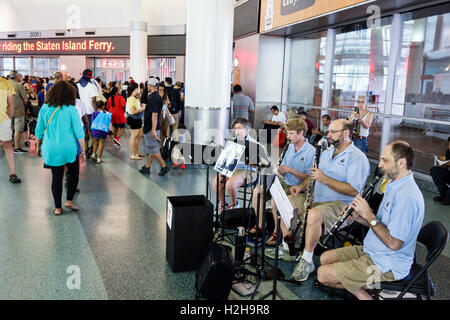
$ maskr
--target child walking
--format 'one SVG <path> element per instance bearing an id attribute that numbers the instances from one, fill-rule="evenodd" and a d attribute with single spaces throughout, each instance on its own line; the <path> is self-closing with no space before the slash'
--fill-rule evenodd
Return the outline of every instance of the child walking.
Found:
<path id="1" fill-rule="evenodd" d="M 104 148 L 104 143 L 106 138 L 108 134 L 108 132 L 100 131 L 102 130 L 91 129 L 91 131 L 93 139 L 93 154 L 91 157 L 92 160 L 97 162 L 99 164 L 103 163 L 102 156 Z M 95 119 L 100 113 L 101 112 L 106 112 L 105 110 L 105 106 L 104 102 L 99 100 L 100 101 L 96 101 L 96 110 L 92 115 L 92 121 L 93 123 Z"/>

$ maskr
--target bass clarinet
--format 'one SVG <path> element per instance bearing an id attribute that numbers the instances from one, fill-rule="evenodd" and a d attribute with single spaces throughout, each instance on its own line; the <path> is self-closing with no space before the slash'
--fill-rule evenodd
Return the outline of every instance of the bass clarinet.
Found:
<path id="1" fill-rule="evenodd" d="M 304 240 L 303 238 L 305 233 L 305 228 L 308 210 L 312 207 L 314 195 L 313 196 L 314 191 L 315 181 L 314 179 L 310 179 L 306 191 L 306 199 L 304 204 L 305 208 L 305 213 L 299 225 L 300 231 L 299 238 L 301 242 L 299 247 L 302 247 Z M 328 146 L 328 141 L 326 137 L 322 137 L 317 144 L 314 158 L 312 168 L 318 168 L 319 164 L 320 156 L 322 151 L 328 149 L 329 145 Z"/>
<path id="2" fill-rule="evenodd" d="M 327 244 L 330 239 L 334 236 L 339 228 L 352 213 L 354 210 L 352 207 L 348 208 L 346 212 L 340 216 L 336 222 L 327 234 L 323 236 L 319 243 L 323 248 L 328 249 Z M 379 172 L 375 177 L 373 181 L 368 185 L 360 195 L 363 198 L 367 201 L 369 200 L 371 196 L 373 191 L 379 180 L 383 175 L 383 173 Z"/>

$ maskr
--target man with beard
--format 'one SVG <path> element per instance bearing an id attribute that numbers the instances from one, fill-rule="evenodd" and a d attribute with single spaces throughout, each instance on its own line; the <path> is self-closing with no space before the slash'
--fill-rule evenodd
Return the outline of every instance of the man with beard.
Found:
<path id="1" fill-rule="evenodd" d="M 321 266 L 318 270 L 318 280 L 325 285 L 350 291 L 359 299 L 372 300 L 371 296 L 365 289 L 375 281 L 375 285 L 381 281 L 393 281 L 403 279 L 408 275 L 413 262 L 417 239 L 424 217 L 424 201 L 423 196 L 415 181 L 411 172 L 414 159 L 414 151 L 406 142 L 396 141 L 386 146 L 380 157 L 379 168 L 384 172 L 385 178 L 391 179 L 387 187 L 382 201 L 376 215 L 363 197 L 359 196 L 349 205 L 354 209 L 353 215 L 348 218 L 371 228 L 365 238 L 362 246 L 345 247 L 324 252 L 320 258 Z"/>
<path id="2" fill-rule="evenodd" d="M 311 168 L 309 177 L 301 182 L 298 186 L 291 187 L 291 194 L 289 198 L 294 208 L 298 208 L 300 217 L 306 214 L 304 206 L 306 195 L 302 192 L 307 188 L 310 179 L 315 179 L 314 201 L 308 213 L 305 230 L 305 247 L 300 261 L 295 268 L 291 278 L 296 281 L 305 281 L 315 268 L 312 258 L 314 250 L 322 234 L 330 230 L 337 220 L 344 207 L 351 203 L 353 199 L 363 190 L 367 178 L 370 172 L 370 167 L 367 157 L 358 149 L 354 145 L 350 139 L 352 127 L 352 123 L 342 118 L 331 122 L 327 136 L 329 141 L 334 147 L 323 151 L 320 156 L 318 168 Z M 341 226 L 344 227 L 349 224 L 348 220 Z"/>

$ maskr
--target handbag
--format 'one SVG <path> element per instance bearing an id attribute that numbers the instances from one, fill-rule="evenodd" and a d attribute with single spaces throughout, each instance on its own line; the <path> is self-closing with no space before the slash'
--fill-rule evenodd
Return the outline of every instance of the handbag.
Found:
<path id="1" fill-rule="evenodd" d="M 284 131 L 285 130 L 279 130 L 275 137 L 274 138 L 272 142 L 272 146 L 279 147 L 284 147 L 286 142 L 286 135 Z"/>
<path id="2" fill-rule="evenodd" d="M 109 132 L 109 129 L 111 121 L 112 114 L 108 112 L 99 112 L 95 119 L 94 120 L 91 125 L 91 129 L 97 130 L 105 132 Z"/>

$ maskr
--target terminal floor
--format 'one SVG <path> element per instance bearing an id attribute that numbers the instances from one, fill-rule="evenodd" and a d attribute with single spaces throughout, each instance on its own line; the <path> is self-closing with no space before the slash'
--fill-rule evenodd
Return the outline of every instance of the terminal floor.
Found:
<path id="1" fill-rule="evenodd" d="M 122 150 L 115 150 L 108 139 L 103 164 L 99 165 L 89 160 L 81 166 L 80 192 L 75 199 L 81 210 L 77 213 L 67 211 L 61 216 L 52 216 L 53 202 L 50 189 L 51 171 L 42 168 L 42 160 L 32 153 L 15 156 L 17 171 L 23 180 L 21 184 L 15 185 L 8 183 L 8 170 L 2 150 L 0 157 L 0 299 L 194 299 L 194 272 L 172 273 L 165 259 L 165 239 L 166 229 L 165 204 L 167 195 L 205 194 L 206 169 L 171 170 L 165 177 L 158 176 L 159 165 L 153 163 L 151 176 L 142 175 L 138 171 L 145 161 L 134 161 L 129 158 L 126 138 L 124 136 Z M 450 249 L 448 245 L 443 254 L 431 268 L 431 275 L 437 289 L 436 299 L 450 299 Z M 301 285 L 282 282 L 277 286 L 284 299 L 335 299 L 314 288 L 314 275 Z M 433 193 L 424 192 L 427 210 L 424 223 L 433 220 L 439 220 L 450 230 L 450 208 L 432 202 Z M 73 266 L 79 267 L 81 278 L 80 289 L 71 289 L 66 285 L 71 283 Z M 281 268 L 286 276 L 290 276 L 295 264 L 281 261 Z M 272 287 L 272 281 L 263 281 L 259 295 L 269 292 Z M 233 293 L 230 299 L 243 299 Z M 419 257 L 424 250 L 419 249 Z"/>

